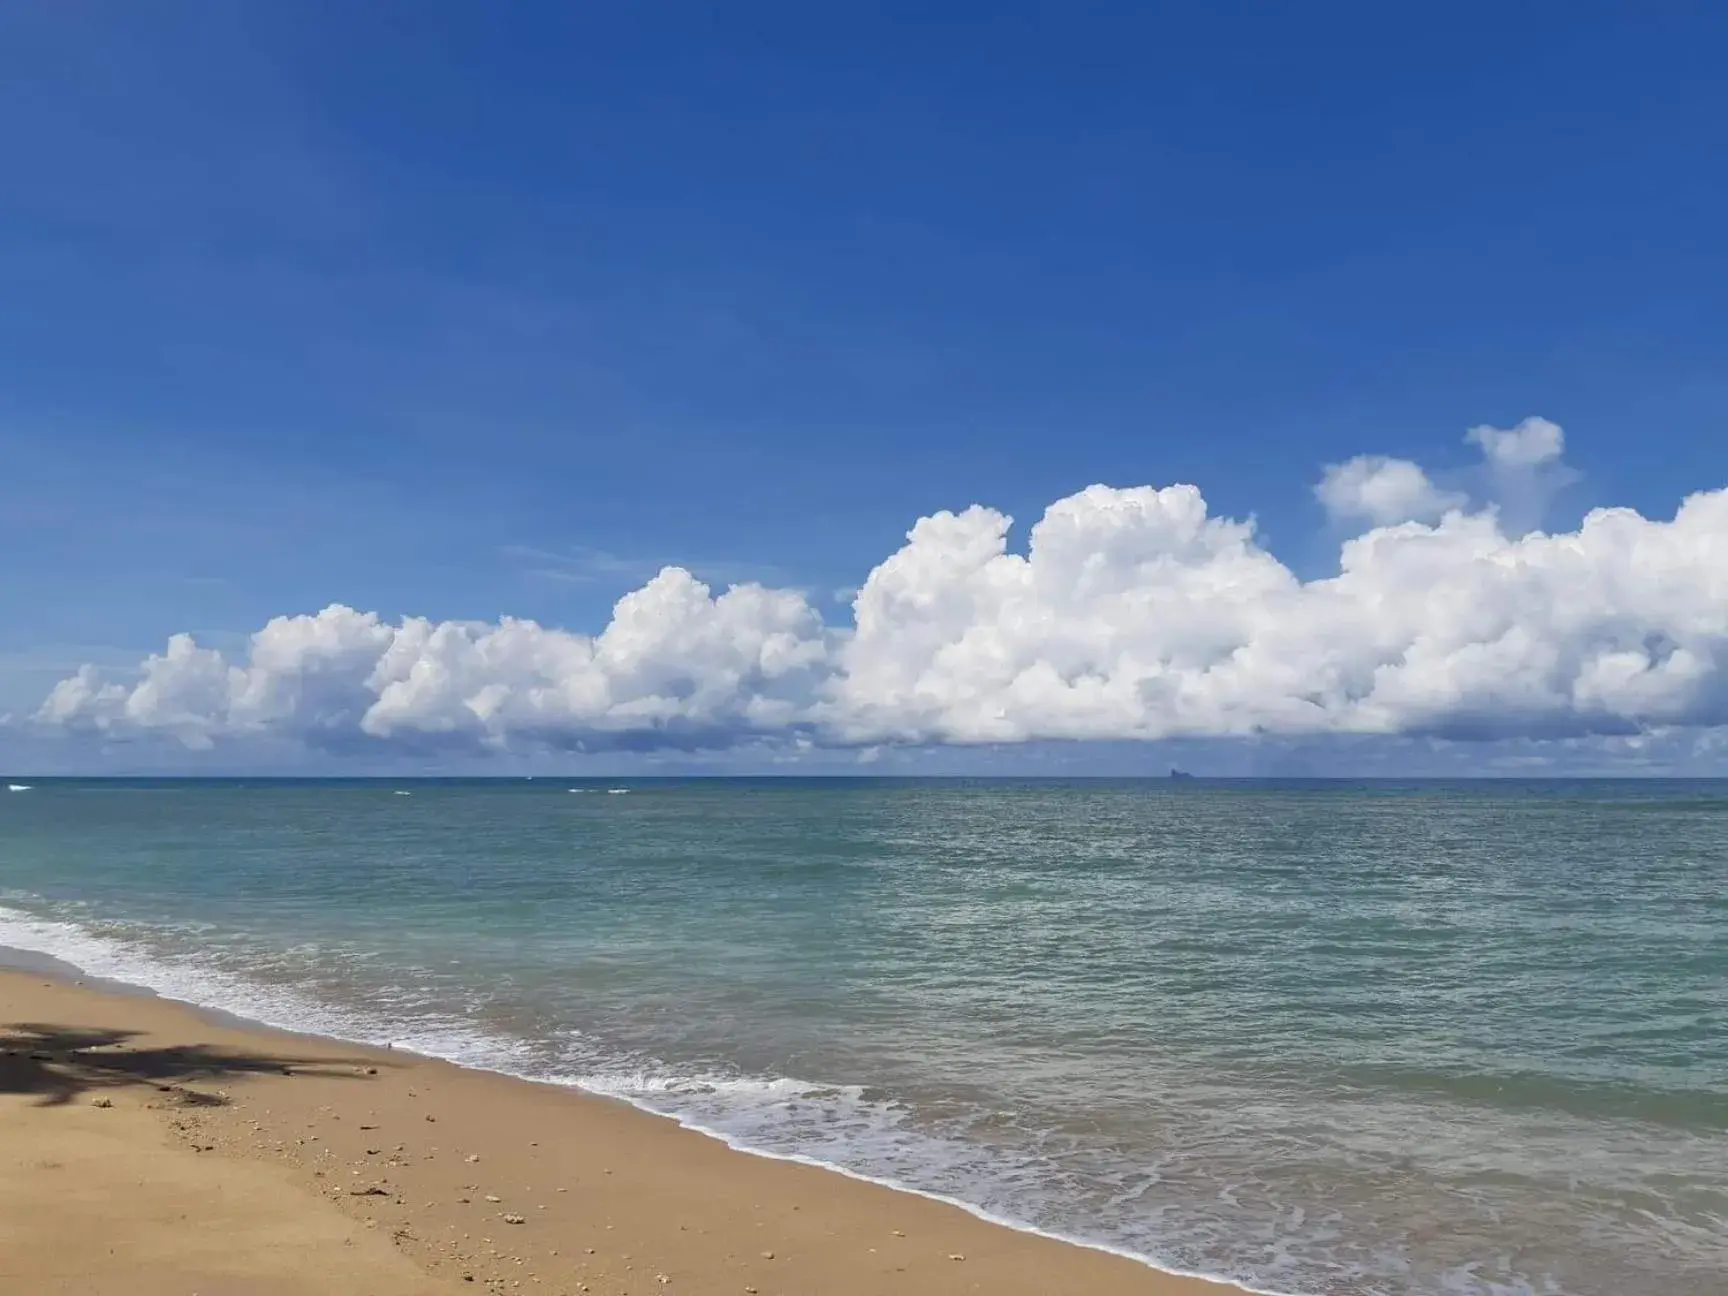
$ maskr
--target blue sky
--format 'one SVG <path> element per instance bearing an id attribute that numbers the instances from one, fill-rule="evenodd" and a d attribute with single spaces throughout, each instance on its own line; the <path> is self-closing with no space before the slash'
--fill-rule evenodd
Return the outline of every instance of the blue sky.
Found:
<path id="1" fill-rule="evenodd" d="M 1666 519 L 1686 493 L 1725 485 L 1728 190 L 1719 164 L 1728 10 L 1675 0 L 1663 4 L 958 6 L 287 4 L 19 4 L 0 14 L 0 545 L 0 711 L 25 712 L 81 661 L 123 670 L 182 630 L 230 651 L 271 617 L 342 603 L 386 615 L 493 620 L 507 614 L 597 632 L 618 597 L 676 562 L 719 587 L 744 579 L 799 590 L 841 624 L 847 596 L 925 514 L 982 502 L 1026 522 L 1085 485 L 1199 484 L 1214 514 L 1258 520 L 1262 544 L 1304 579 L 1336 571 L 1339 540 L 1312 491 L 1323 465 L 1367 453 L 1414 460 L 1440 477 L 1474 463 L 1464 429 L 1540 415 L 1563 424 L 1574 482 L 1548 500 L 1552 529 L 1608 503 Z"/>

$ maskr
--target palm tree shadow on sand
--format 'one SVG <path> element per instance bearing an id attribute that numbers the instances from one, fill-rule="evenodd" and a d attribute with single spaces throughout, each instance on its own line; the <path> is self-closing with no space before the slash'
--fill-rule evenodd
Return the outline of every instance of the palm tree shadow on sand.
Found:
<path id="1" fill-rule="evenodd" d="M 40 1106 L 64 1105 L 89 1092 L 137 1086 L 176 1089 L 181 1105 L 221 1106 L 228 1100 L 220 1095 L 175 1088 L 188 1081 L 219 1081 L 255 1075 L 304 1075 L 357 1080 L 376 1073 L 376 1065 L 367 1059 L 307 1058 L 251 1052 L 198 1044 L 142 1048 L 131 1043 L 140 1032 L 118 1029 L 97 1029 L 41 1023 L 16 1023 L 0 1029 L 0 1094 L 38 1094 Z"/>

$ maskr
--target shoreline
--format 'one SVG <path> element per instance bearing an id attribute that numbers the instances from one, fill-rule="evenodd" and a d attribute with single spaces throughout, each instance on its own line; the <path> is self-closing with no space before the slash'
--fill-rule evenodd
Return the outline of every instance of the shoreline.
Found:
<path id="1" fill-rule="evenodd" d="M 381 1199 L 400 1207 L 412 1198 L 433 1197 L 412 1214 L 415 1224 L 442 1223 L 446 1238 L 390 1235 L 430 1277 L 492 1284 L 500 1291 L 530 1264 L 533 1288 L 558 1291 L 660 1290 L 775 1293 L 800 1268 L 799 1289 L 851 1294 L 890 1290 L 918 1293 L 1085 1291 L 1103 1296 L 1219 1296 L 1251 1290 L 1215 1278 L 1163 1268 L 1141 1256 L 994 1217 L 970 1204 L 795 1154 L 756 1151 L 665 1112 L 566 1083 L 516 1076 L 401 1050 L 290 1030 L 157 993 L 148 987 L 91 976 L 70 962 L 36 950 L 0 948 L 0 1015 L 7 1024 L 31 1018 L 20 1008 L 43 1001 L 81 1019 L 73 1024 L 183 1039 L 200 1035 L 243 1058 L 268 1058 L 291 1046 L 310 1063 L 360 1067 L 370 1084 L 405 1092 L 410 1103 L 434 1085 L 461 1095 L 461 1128 L 480 1131 L 480 1141 L 512 1140 L 529 1161 L 579 1157 L 585 1145 L 606 1144 L 605 1192 L 583 1191 L 576 1167 L 554 1191 L 562 1206 L 584 1198 L 601 1211 L 614 1205 L 625 1172 L 641 1202 L 627 1225 L 635 1250 L 618 1253 L 625 1269 L 610 1273 L 570 1236 L 563 1263 L 545 1230 L 519 1227 L 547 1220 L 519 1215 L 478 1244 L 455 1226 L 472 1213 L 478 1184 L 461 1185 L 462 1171 L 445 1159 L 434 1174 L 427 1163 L 439 1159 L 426 1124 L 392 1132 L 432 1152 L 417 1155 L 405 1140 L 386 1163 L 396 1181 L 361 1194 L 369 1229 L 380 1226 Z M 347 1115 L 347 1129 L 382 1128 L 385 1116 L 361 1122 L 351 1109 L 373 1095 L 318 1083 L 317 1103 L 290 1102 L 285 1081 L 300 1074 L 250 1065 L 190 1079 L 207 1087 L 218 1080 L 237 1088 L 196 1098 L 195 1115 L 182 1112 L 169 1122 L 195 1147 L 221 1150 L 248 1160 L 299 1162 L 308 1210 L 352 1214 L 353 1199 L 312 1195 L 339 1155 L 331 1136 Z M 738 1189 L 779 1204 L 778 1219 L 791 1241 L 756 1252 L 756 1263 L 725 1242 L 693 1247 L 690 1222 L 670 1224 L 653 1204 L 675 1196 L 692 1219 L 722 1215 L 736 1226 Z M 321 1133 L 268 1147 L 235 1122 L 238 1112 L 256 1109 L 267 1091 L 277 1113 L 286 1105 Z M 350 1178 L 376 1169 L 379 1146 L 348 1158 Z M 666 1257 L 646 1287 L 629 1258 Z M 526 1252 L 500 1271 L 497 1241 Z M 865 1223 L 887 1215 L 908 1226 L 884 1230 Z M 820 1219 L 825 1239 L 812 1247 L 809 1226 Z M 313 1142 L 327 1169 L 306 1161 Z M 522 1139 L 523 1132 L 552 1132 L 553 1139 Z M 567 1289 L 546 1271 L 568 1270 Z M 698 1237 L 711 1238 L 720 1230 L 700 1227 Z"/>

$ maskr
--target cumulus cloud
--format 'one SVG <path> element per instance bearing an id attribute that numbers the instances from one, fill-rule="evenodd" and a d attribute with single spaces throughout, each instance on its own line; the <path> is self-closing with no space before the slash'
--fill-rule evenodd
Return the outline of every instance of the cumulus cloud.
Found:
<path id="1" fill-rule="evenodd" d="M 1481 448 L 1486 468 L 1485 495 L 1499 511 L 1502 527 L 1516 534 L 1540 526 L 1554 498 L 1578 479 L 1578 474 L 1562 461 L 1565 443 L 1562 427 L 1543 418 L 1527 418 L 1509 430 L 1483 425 L 1468 430 L 1465 440 Z"/>
<path id="2" fill-rule="evenodd" d="M 1517 535 L 1538 526 L 1555 496 L 1578 477 L 1562 460 L 1565 443 L 1562 427 L 1548 420 L 1532 416 L 1506 430 L 1483 424 L 1469 429 L 1463 440 L 1479 450 L 1483 459 L 1477 469 L 1454 475 L 1474 479 L 1481 502 L 1498 510 L 1503 528 Z M 1466 491 L 1439 487 L 1421 466 L 1409 460 L 1366 454 L 1326 467 L 1313 492 L 1335 525 L 1382 527 L 1408 521 L 1434 522 L 1450 511 L 1468 509 L 1471 499 Z"/>
<path id="3" fill-rule="evenodd" d="M 620 601 L 606 630 L 595 638 L 509 617 L 495 624 L 406 618 L 396 623 L 337 604 L 316 614 L 275 618 L 252 636 L 245 660 L 233 664 L 181 634 L 143 663 L 136 683 L 110 683 L 88 667 L 57 685 L 37 715 L 43 725 L 120 737 L 158 731 L 199 747 L 225 736 L 288 735 L 322 746 L 341 746 L 370 739 L 500 746 L 513 739 L 562 745 L 723 744 L 753 733 L 783 734 L 802 724 L 828 650 L 828 633 L 800 595 L 748 584 L 717 596 L 683 569 L 669 568 Z"/>
<path id="4" fill-rule="evenodd" d="M 802 593 L 745 583 L 719 594 L 672 566 L 618 602 L 609 624 L 594 637 L 511 618 L 497 623 L 394 621 L 344 607 L 270 621 L 234 661 L 181 635 L 124 680 L 86 668 L 59 683 L 37 714 L 37 725 L 117 739 L 159 733 L 194 747 L 254 734 L 320 746 L 399 744 L 485 748 L 721 747 L 750 739 L 871 749 L 875 745 L 1336 735 L 1548 738 L 1728 724 L 1728 489 L 1693 495 L 1667 520 L 1617 508 L 1592 511 L 1574 532 L 1510 531 L 1497 507 L 1471 508 L 1381 459 L 1357 470 L 1337 496 L 1378 524 L 1342 544 L 1336 574 L 1302 581 L 1259 542 L 1252 523 L 1212 515 L 1195 486 L 1090 488 L 1051 504 L 1015 553 L 1009 516 L 982 506 L 924 517 L 855 592 L 850 625 L 829 626 Z M 1521 472 L 1555 467 L 1563 441 L 1530 422 L 1473 436 L 1491 461 Z"/>
<path id="5" fill-rule="evenodd" d="M 1096 487 L 1054 505 L 1032 532 L 1026 556 L 1006 551 L 1007 517 L 981 509 L 924 520 L 905 548 L 875 571 L 858 597 L 856 633 L 842 645 L 833 686 L 834 725 L 851 737 L 967 741 L 1327 733 L 1434 733 L 1474 736 L 1508 733 L 1618 732 L 1643 725 L 1720 722 L 1728 647 L 1728 491 L 1693 496 L 1671 521 L 1650 521 L 1628 510 L 1598 510 L 1570 535 L 1506 537 L 1492 512 L 1377 528 L 1343 545 L 1339 575 L 1303 583 L 1256 543 L 1249 524 L 1210 517 L 1193 487 L 1120 491 Z"/>
<path id="6" fill-rule="evenodd" d="M 1421 467 L 1412 461 L 1373 455 L 1362 455 L 1340 464 L 1327 465 L 1314 493 L 1335 523 L 1367 522 L 1378 527 L 1406 521 L 1431 521 L 1468 503 L 1465 494 L 1438 489 Z"/>
<path id="7" fill-rule="evenodd" d="M 1479 446 L 1489 463 L 1503 470 L 1529 469 L 1559 460 L 1564 450 L 1564 437 L 1562 428 L 1551 421 L 1538 417 L 1524 419 L 1512 429 L 1498 429 L 1486 424 L 1472 428 L 1466 433 L 1466 442 Z"/>

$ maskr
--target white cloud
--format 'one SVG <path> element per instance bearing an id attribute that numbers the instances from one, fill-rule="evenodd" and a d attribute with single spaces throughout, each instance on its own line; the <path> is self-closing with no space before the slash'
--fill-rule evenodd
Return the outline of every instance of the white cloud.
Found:
<path id="1" fill-rule="evenodd" d="M 1030 532 L 1024 554 L 1009 551 L 1010 518 L 983 506 L 922 518 L 856 592 L 851 626 L 828 627 L 803 593 L 744 584 L 717 595 L 680 568 L 668 568 L 620 601 L 597 637 L 506 618 L 498 624 L 385 619 L 343 607 L 270 621 L 234 661 L 181 635 L 124 681 L 87 668 L 59 683 L 37 714 L 38 726 L 119 738 L 160 733 L 195 747 L 253 734 L 326 746 L 719 747 L 750 739 L 845 746 L 1356 734 L 1542 738 L 1720 725 L 1728 721 L 1728 490 L 1692 495 L 1669 521 L 1598 509 L 1569 534 L 1512 533 L 1494 507 L 1470 513 L 1443 492 L 1365 488 L 1391 461 L 1376 461 L 1351 497 L 1389 520 L 1421 501 L 1426 520 L 1385 521 L 1342 545 L 1337 575 L 1304 582 L 1258 543 L 1252 523 L 1211 516 L 1196 487 L 1091 488 L 1052 504 Z M 1560 433 L 1529 433 L 1531 421 L 1479 443 L 1520 470 L 1555 466 Z"/>
<path id="2" fill-rule="evenodd" d="M 1468 498 L 1464 494 L 1438 489 L 1419 465 L 1407 460 L 1363 454 L 1341 464 L 1327 465 L 1314 493 L 1333 521 L 1343 523 L 1365 521 L 1377 527 L 1407 521 L 1433 521 L 1451 510 L 1465 506 Z"/>
<path id="3" fill-rule="evenodd" d="M 1484 425 L 1471 428 L 1463 438 L 1482 452 L 1482 467 L 1461 475 L 1476 478 L 1482 500 L 1499 510 L 1502 527 L 1518 535 L 1540 524 L 1554 495 L 1577 479 L 1577 474 L 1562 462 L 1565 443 L 1563 428 L 1549 420 L 1533 416 L 1506 430 Z M 1360 455 L 1345 462 L 1326 466 L 1314 493 L 1334 523 L 1385 526 L 1408 521 L 1431 522 L 1470 505 L 1469 494 L 1439 487 L 1422 467 L 1412 461 L 1376 455 Z"/>
<path id="4" fill-rule="evenodd" d="M 1510 429 L 1497 429 L 1486 424 L 1472 428 L 1466 433 L 1465 442 L 1479 446 L 1490 464 L 1503 469 L 1526 469 L 1559 460 L 1564 450 L 1564 435 L 1561 426 L 1540 417 L 1530 417 Z"/>
<path id="5" fill-rule="evenodd" d="M 685 571 L 669 568 L 619 601 L 605 632 L 595 638 L 509 618 L 495 624 L 406 618 L 397 624 L 336 604 L 315 615 L 276 618 L 252 636 L 245 662 L 233 665 L 181 635 L 143 664 L 139 680 L 130 687 L 106 682 L 88 667 L 57 685 L 37 715 L 44 725 L 118 736 L 156 730 L 201 746 L 220 736 L 286 734 L 326 746 L 369 740 L 445 740 L 500 747 L 513 739 L 603 745 L 614 742 L 723 743 L 752 732 L 782 733 L 800 723 L 828 648 L 821 622 L 797 594 L 740 585 L 717 597 Z"/>
<path id="6" fill-rule="evenodd" d="M 1534 417 L 1525 419 L 1509 430 L 1484 425 L 1469 429 L 1464 440 L 1481 448 L 1487 471 L 1486 497 L 1497 507 L 1503 527 L 1516 535 L 1540 525 L 1555 497 L 1580 476 L 1561 460 L 1566 443 L 1562 427 L 1545 419 Z"/>
<path id="7" fill-rule="evenodd" d="M 1649 521 L 1625 509 L 1594 512 L 1575 534 L 1508 539 L 1490 512 L 1380 528 L 1345 543 L 1338 576 L 1303 583 L 1255 543 L 1249 525 L 1210 517 L 1193 487 L 1120 491 L 1096 487 L 1054 505 L 1033 531 L 1026 556 L 1006 552 L 1007 518 L 982 509 L 924 520 L 903 549 L 874 572 L 857 600 L 857 633 L 840 649 L 832 725 L 854 740 L 1012 741 L 1030 738 L 1151 738 L 1232 734 L 1612 732 L 1644 724 L 1717 723 L 1728 673 L 1728 491 L 1692 497 L 1672 522 Z"/>

